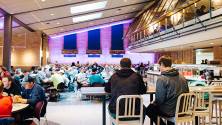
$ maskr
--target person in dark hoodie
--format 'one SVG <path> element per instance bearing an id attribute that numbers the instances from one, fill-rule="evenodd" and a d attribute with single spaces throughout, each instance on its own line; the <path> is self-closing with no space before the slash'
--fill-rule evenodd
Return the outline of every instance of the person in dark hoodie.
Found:
<path id="1" fill-rule="evenodd" d="M 128 58 L 122 58 L 120 62 L 121 70 L 115 71 L 117 72 L 113 74 L 109 80 L 107 84 L 105 84 L 105 91 L 109 93 L 111 93 L 111 97 L 110 102 L 108 108 L 111 116 L 115 118 L 116 110 L 116 102 L 118 97 L 122 95 L 137 95 L 146 93 L 146 87 L 143 81 L 142 76 L 137 73 L 134 72 L 131 68 L 131 60 Z M 139 101 L 136 101 L 136 114 L 139 114 L 140 110 L 140 105 Z M 120 102 L 120 114 L 123 114 L 124 110 L 124 102 Z M 144 117 L 145 119 L 145 116 Z"/>
<path id="2" fill-rule="evenodd" d="M 147 107 L 146 112 L 146 113 L 150 119 L 157 123 L 157 118 L 158 116 L 167 117 L 174 117 L 176 108 L 177 99 L 180 94 L 189 92 L 188 84 L 185 78 L 181 75 L 179 73 L 176 69 L 172 68 L 171 69 L 172 61 L 169 57 L 164 57 L 164 56 L 160 58 L 158 62 L 160 66 L 161 76 L 157 79 L 156 88 L 156 93 L 154 102 L 153 102 Z M 173 125 L 175 124 L 167 120 L 167 125 Z M 166 125 L 161 118 L 160 125 Z"/>

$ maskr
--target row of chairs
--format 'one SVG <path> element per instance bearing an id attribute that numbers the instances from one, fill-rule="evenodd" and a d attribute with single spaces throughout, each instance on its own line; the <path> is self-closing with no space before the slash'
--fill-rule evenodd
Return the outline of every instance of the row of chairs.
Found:
<path id="1" fill-rule="evenodd" d="M 170 118 L 166 118 L 159 116 L 157 121 L 157 125 L 160 125 L 160 119 L 163 119 L 166 123 L 166 121 L 170 121 L 174 123 L 177 125 L 181 123 L 195 123 L 195 118 L 199 118 L 201 119 L 197 122 L 200 123 L 204 123 L 204 125 L 207 121 L 206 119 L 208 116 L 209 120 L 209 125 L 213 124 L 212 123 L 212 116 L 213 112 L 212 109 L 212 105 L 213 99 L 218 100 L 214 97 L 212 98 L 210 94 L 205 92 L 194 92 L 196 93 L 190 92 L 192 93 L 186 93 L 182 94 L 178 97 L 175 115 L 175 117 Z M 141 96 L 139 95 L 122 95 L 117 99 L 116 112 L 116 116 L 114 119 L 112 116 L 110 117 L 111 125 L 115 124 L 116 125 L 120 125 L 124 124 L 131 125 L 142 125 L 143 123 L 143 100 Z M 119 111 L 120 105 L 120 101 L 122 100 L 126 101 L 125 102 L 125 107 L 124 114 L 120 115 Z M 135 114 L 135 100 L 136 100 L 139 99 L 140 101 L 140 114 Z M 133 118 L 137 118 L 137 120 L 129 120 L 131 121 L 122 120 L 120 120 L 125 118 L 129 119 Z M 221 120 L 221 114 L 220 116 L 219 119 Z M 220 115 L 221 111 L 219 111 Z M 217 115 L 217 110 L 216 113 Z M 221 121 L 220 122 L 221 125 Z"/>

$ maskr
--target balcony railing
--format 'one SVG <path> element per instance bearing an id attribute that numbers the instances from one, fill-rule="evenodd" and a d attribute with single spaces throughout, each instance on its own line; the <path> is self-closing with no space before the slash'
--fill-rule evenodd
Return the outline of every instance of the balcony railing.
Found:
<path id="1" fill-rule="evenodd" d="M 199 0 L 192 3 L 191 3 L 184 1 L 183 6 L 178 9 L 174 10 L 174 12 L 169 12 L 162 15 L 164 16 L 160 16 L 159 21 L 158 19 L 153 22 L 146 27 L 138 29 L 133 32 L 128 34 L 127 36 L 130 41 L 130 45 L 132 46 L 142 42 L 151 40 L 155 38 L 162 39 L 161 37 L 167 34 L 169 35 L 173 35 L 175 37 L 180 37 L 182 32 L 183 34 L 188 28 L 186 27 L 190 27 L 189 30 L 195 30 L 196 28 L 204 30 L 206 30 L 206 27 L 203 22 L 206 21 L 215 19 L 222 14 L 222 1 L 220 0 Z M 200 24 L 198 26 L 194 27 L 191 27 L 196 24 Z M 161 6 L 164 1 L 165 0 L 163 0 L 161 4 Z"/>

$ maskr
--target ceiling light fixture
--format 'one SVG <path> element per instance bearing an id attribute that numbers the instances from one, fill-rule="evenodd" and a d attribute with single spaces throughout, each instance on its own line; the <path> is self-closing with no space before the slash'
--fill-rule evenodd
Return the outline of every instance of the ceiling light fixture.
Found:
<path id="1" fill-rule="evenodd" d="M 42 0 L 40 1 L 45 2 L 47 0 Z"/>
<path id="2" fill-rule="evenodd" d="M 97 19 L 102 17 L 103 13 L 96 13 L 92 14 L 86 15 L 81 16 L 73 17 L 73 23 L 81 22 L 90 20 Z"/>
<path id="3" fill-rule="evenodd" d="M 52 13 L 50 15 L 52 16 L 56 15 Z"/>
<path id="4" fill-rule="evenodd" d="M 88 12 L 89 11 L 101 9 L 106 7 L 107 3 L 107 1 L 103 1 L 101 2 L 91 3 L 89 4 L 81 5 L 73 7 L 70 8 L 71 14 L 75 14 L 83 12 Z"/>
<path id="5" fill-rule="evenodd" d="M 212 45 L 215 43 L 210 43 Z"/>

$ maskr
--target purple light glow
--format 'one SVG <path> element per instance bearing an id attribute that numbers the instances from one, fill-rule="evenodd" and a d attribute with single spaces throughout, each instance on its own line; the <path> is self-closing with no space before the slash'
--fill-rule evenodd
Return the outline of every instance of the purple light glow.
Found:
<path id="1" fill-rule="evenodd" d="M 116 25 L 130 23 L 133 21 L 131 20 L 124 20 L 126 21 L 121 21 L 108 24 L 97 26 L 87 28 L 73 31 L 60 34 L 61 35 L 53 35 L 49 37 L 54 38 L 62 37 L 66 35 L 74 34 L 79 33 L 86 32 L 92 30 L 105 28 L 110 27 Z"/>
<path id="2" fill-rule="evenodd" d="M 49 59 L 51 63 L 55 63 L 55 61 L 58 61 L 58 63 L 65 64 L 71 64 L 71 62 L 81 61 L 79 62 L 82 63 L 92 63 L 96 62 L 102 64 L 100 63 L 113 64 L 119 64 L 121 58 L 112 58 L 112 56 L 109 52 L 111 47 L 111 27 L 108 27 L 101 29 L 100 33 L 102 34 L 100 35 L 101 43 L 100 41 L 102 53 L 100 56 L 100 58 L 88 58 L 88 56 L 86 53 L 88 41 L 88 32 L 84 32 L 80 33 L 77 34 L 77 48 L 79 52 L 80 53 L 76 54 L 76 57 L 71 57 L 67 58 L 61 53 L 63 48 L 64 40 L 64 38 L 62 37 L 57 37 L 53 39 L 50 38 L 49 41 L 49 55 L 50 53 Z M 132 61 L 132 63 L 141 63 L 139 62 L 147 63 L 149 60 L 151 64 L 152 63 L 153 63 L 155 58 L 155 54 L 151 53 L 131 53 L 128 51 L 127 50 L 128 41 L 126 38 L 124 41 L 124 47 L 126 51 L 126 54 L 123 54 L 123 57 L 127 57 L 131 59 Z M 126 33 L 128 29 L 129 25 L 128 23 L 126 24 L 124 24 L 124 33 Z"/>

